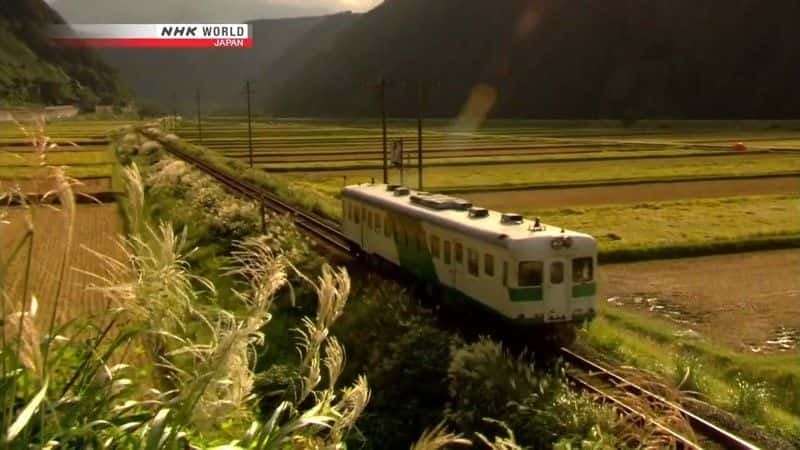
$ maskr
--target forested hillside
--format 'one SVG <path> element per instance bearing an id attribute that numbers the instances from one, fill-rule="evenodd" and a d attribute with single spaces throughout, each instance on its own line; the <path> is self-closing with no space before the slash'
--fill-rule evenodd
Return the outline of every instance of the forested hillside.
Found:
<path id="1" fill-rule="evenodd" d="M 44 34 L 44 25 L 64 22 L 43 0 L 0 0 L 0 105 L 41 104 L 79 104 L 86 109 L 90 109 L 97 103 L 122 103 L 128 96 L 115 71 L 92 52 L 85 49 L 67 49 L 55 46 Z"/>
<path id="2" fill-rule="evenodd" d="M 417 96 L 411 94 L 416 81 L 432 84 L 429 103 L 433 115 L 453 115 L 462 110 L 473 95 L 472 107 L 503 117 L 795 117 L 800 109 L 800 28 L 796 26 L 800 5 L 797 1 L 710 0 L 701 2 L 686 0 L 635 2 L 628 0 L 509 0 L 501 2 L 478 0 L 392 0 L 361 16 L 324 51 L 294 48 L 289 58 L 305 54 L 308 62 L 275 88 L 263 104 L 269 111 L 286 115 L 369 115 L 377 113 L 376 95 L 369 87 L 384 72 L 395 84 L 389 91 L 389 111 L 396 115 L 414 115 Z"/>

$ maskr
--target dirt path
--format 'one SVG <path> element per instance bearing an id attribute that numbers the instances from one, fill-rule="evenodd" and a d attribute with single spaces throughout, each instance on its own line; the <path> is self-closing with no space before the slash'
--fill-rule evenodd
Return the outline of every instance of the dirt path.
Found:
<path id="1" fill-rule="evenodd" d="M 535 190 L 517 190 L 455 194 L 468 199 L 478 205 L 492 209 L 508 211 L 529 211 L 533 208 L 547 208 L 565 206 L 574 206 L 659 201 L 753 195 L 800 194 L 800 179 L 796 177 L 776 177 L 755 179 L 694 181 L 665 183 L 650 183 L 627 185 Z"/>
<path id="2" fill-rule="evenodd" d="M 670 321 L 687 330 L 693 330 L 714 341 L 724 343 L 738 350 L 755 353 L 800 352 L 800 249 L 784 250 L 623 264 L 606 265 L 601 267 L 599 279 L 601 283 L 598 301 L 638 311 Z"/>
<path id="3" fill-rule="evenodd" d="M 116 204 L 78 205 L 76 214 L 73 242 L 67 260 L 67 266 L 58 303 L 57 321 L 61 323 L 77 317 L 102 317 L 107 308 L 106 301 L 99 294 L 88 289 L 96 280 L 80 271 L 100 272 L 101 267 L 98 259 L 83 247 L 87 247 L 99 252 L 119 258 L 120 250 L 114 242 L 115 237 L 123 232 L 123 225 Z M 56 301 L 56 293 L 62 258 L 66 244 L 65 222 L 61 212 L 49 207 L 34 207 L 32 211 L 34 231 L 32 261 L 29 284 L 31 292 L 36 295 L 39 302 L 37 322 L 45 329 Z M 7 209 L 6 224 L 0 223 L 0 264 L 5 264 L 11 250 L 25 236 L 26 224 L 26 212 L 19 207 Z M 22 297 L 26 260 L 24 253 L 10 264 L 6 289 L 11 303 L 18 309 Z"/>

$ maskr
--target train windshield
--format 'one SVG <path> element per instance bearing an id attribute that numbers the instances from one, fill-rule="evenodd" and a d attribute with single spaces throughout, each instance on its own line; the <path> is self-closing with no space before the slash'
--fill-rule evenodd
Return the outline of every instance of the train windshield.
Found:
<path id="1" fill-rule="evenodd" d="M 572 277 L 574 283 L 585 283 L 593 281 L 593 260 L 591 257 L 573 258 L 572 265 Z"/>
<path id="2" fill-rule="evenodd" d="M 539 261 L 525 261 L 519 263 L 518 272 L 518 286 L 522 287 L 541 286 L 543 275 L 543 263 Z"/>

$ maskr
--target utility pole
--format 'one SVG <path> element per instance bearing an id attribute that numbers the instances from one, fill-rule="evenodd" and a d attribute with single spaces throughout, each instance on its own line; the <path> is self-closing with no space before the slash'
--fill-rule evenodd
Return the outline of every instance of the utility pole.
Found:
<path id="1" fill-rule="evenodd" d="M 387 124 L 386 101 L 386 88 L 387 82 L 385 76 L 381 76 L 380 85 L 380 100 L 381 106 L 382 128 L 383 156 L 383 183 L 388 185 L 388 167 L 387 154 L 388 150 L 387 145 Z"/>
<path id="2" fill-rule="evenodd" d="M 418 190 L 423 191 L 423 125 L 422 121 L 423 109 L 423 87 L 422 83 L 418 83 L 418 115 L 417 119 L 418 137 Z"/>
<path id="3" fill-rule="evenodd" d="M 249 160 L 250 168 L 253 168 L 254 164 L 253 156 L 252 133 L 252 123 L 251 100 L 251 82 L 248 80 L 246 83 L 247 109 L 248 117 L 248 140 Z"/>
<path id="4" fill-rule="evenodd" d="M 197 118 L 197 122 L 199 141 L 202 146 L 202 142 L 203 143 L 201 114 L 200 101 L 200 90 L 197 88 L 195 97 L 196 99 Z"/>
<path id="5" fill-rule="evenodd" d="M 177 93 L 173 91 L 172 98 L 172 129 L 173 133 L 177 133 Z"/>

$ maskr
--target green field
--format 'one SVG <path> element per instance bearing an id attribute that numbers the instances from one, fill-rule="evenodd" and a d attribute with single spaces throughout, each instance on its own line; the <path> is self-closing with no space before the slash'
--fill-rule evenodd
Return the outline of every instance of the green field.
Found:
<path id="1" fill-rule="evenodd" d="M 597 206 L 538 209 L 519 207 L 525 203 L 517 195 L 517 209 L 529 217 L 540 216 L 547 223 L 589 233 L 599 238 L 601 256 L 605 261 L 646 259 L 795 246 L 800 244 L 799 193 L 789 183 L 777 189 L 780 195 L 748 194 L 748 179 L 800 174 L 800 124 L 795 122 L 687 122 L 623 128 L 608 122 L 585 122 L 490 121 L 478 130 L 461 130 L 451 122 L 435 121 L 426 129 L 424 140 L 430 155 L 424 181 L 426 190 L 467 193 L 491 192 L 504 189 L 547 188 L 551 192 L 571 186 L 604 185 L 607 193 L 592 202 Z M 204 123 L 202 142 L 213 150 L 217 164 L 225 165 L 228 157 L 241 164 L 233 172 L 247 173 L 248 179 L 263 183 L 336 220 L 341 216 L 338 193 L 344 185 L 382 179 L 380 155 L 381 135 L 375 122 L 297 121 L 257 122 L 254 126 L 254 170 L 243 169 L 248 162 L 246 123 L 231 120 Z M 677 196 L 675 200 L 621 203 L 613 193 L 614 186 L 636 183 L 712 180 L 735 182 L 734 197 L 698 198 Z M 415 149 L 414 122 L 397 121 L 390 124 L 390 140 L 403 136 L 409 149 Z M 179 132 L 184 138 L 196 137 L 194 124 L 186 122 Z M 416 187 L 416 167 L 406 170 L 406 184 Z M 669 200 L 671 183 L 646 189 L 658 190 Z M 732 152 L 731 144 L 743 141 L 749 150 Z M 400 182 L 399 170 L 390 168 L 390 182 Z M 788 150 L 772 150 L 766 143 L 791 146 Z"/>
<path id="2" fill-rule="evenodd" d="M 656 181 L 786 174 L 800 174 L 800 155 L 768 154 L 764 155 L 745 155 L 733 157 L 709 157 L 663 158 L 623 161 L 613 159 L 605 161 L 601 158 L 597 160 L 555 163 L 519 163 L 485 164 L 477 166 L 436 166 L 424 171 L 425 189 L 437 191 L 457 191 L 490 189 L 550 185 L 580 185 L 584 184 L 641 181 Z M 349 183 L 369 182 L 372 178 L 379 179 L 381 175 L 380 170 L 352 170 L 337 172 L 299 172 L 287 174 L 293 178 L 312 182 L 328 190 L 340 189 L 345 175 Z M 416 182 L 416 170 L 406 171 L 413 187 Z M 392 171 L 391 182 L 398 182 L 400 178 L 397 171 Z"/>
<path id="3" fill-rule="evenodd" d="M 781 246 L 780 242 L 789 240 L 800 245 L 800 195 L 789 196 L 760 196 L 633 204 L 578 208 L 543 209 L 523 212 L 527 217 L 541 217 L 543 222 L 589 233 L 598 239 L 601 258 L 608 260 L 637 259 L 642 256 L 666 257 L 693 254 L 715 253 L 720 250 L 743 250 L 750 246 L 758 248 L 759 244 Z"/>
<path id="4" fill-rule="evenodd" d="M 46 124 L 27 122 L 20 123 L 6 122 L 0 123 L 0 147 L 11 145 L 25 145 L 30 143 L 32 135 L 45 135 L 52 141 L 64 145 L 74 144 L 87 145 L 94 143 L 99 146 L 107 143 L 109 132 L 127 125 L 131 125 L 131 121 L 111 120 L 92 120 L 76 119 L 74 120 L 53 121 Z"/>
<path id="5" fill-rule="evenodd" d="M 71 120 L 50 122 L 45 125 L 34 123 L 0 123 L 0 179 L 22 180 L 36 177 L 42 175 L 36 171 L 41 165 L 58 166 L 67 166 L 66 175 L 75 178 L 100 178 L 111 177 L 115 186 L 117 183 L 115 169 L 116 160 L 108 145 L 108 133 L 125 125 L 125 122 L 114 120 Z M 40 155 L 31 144 L 31 136 L 37 136 L 40 143 L 45 136 L 47 140 L 45 151 Z"/>

